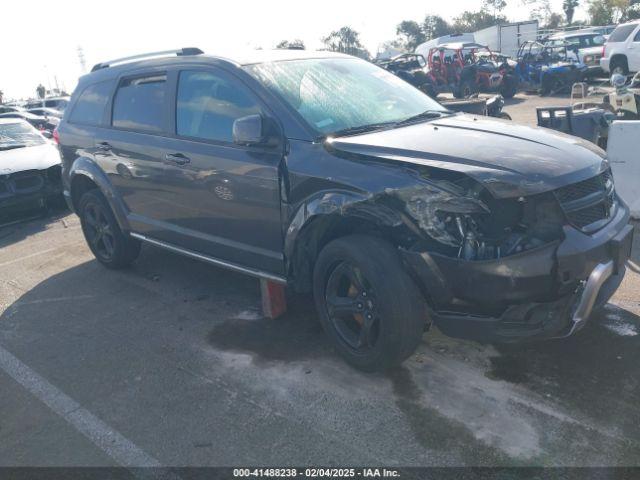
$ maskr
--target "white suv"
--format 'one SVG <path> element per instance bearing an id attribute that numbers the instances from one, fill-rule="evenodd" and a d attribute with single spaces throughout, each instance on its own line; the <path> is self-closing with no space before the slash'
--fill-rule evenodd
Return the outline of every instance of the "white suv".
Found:
<path id="1" fill-rule="evenodd" d="M 640 19 L 635 21 L 619 25 L 611 34 L 603 49 L 603 58 L 599 61 L 603 70 L 608 73 L 619 73 L 625 75 L 631 72 L 636 72 L 640 71 Z"/>

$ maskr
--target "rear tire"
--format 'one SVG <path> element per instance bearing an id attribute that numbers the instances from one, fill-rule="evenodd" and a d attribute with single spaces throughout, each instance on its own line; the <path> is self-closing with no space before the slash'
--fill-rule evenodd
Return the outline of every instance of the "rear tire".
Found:
<path id="1" fill-rule="evenodd" d="M 314 267 L 314 297 L 318 313 L 323 327 L 334 347 L 345 360 L 356 368 L 366 371 L 380 371 L 398 365 L 413 353 L 421 341 L 427 319 L 426 303 L 415 284 L 403 267 L 396 249 L 381 239 L 364 235 L 350 235 L 330 242 L 321 252 Z"/>
<path id="2" fill-rule="evenodd" d="M 541 86 L 541 95 L 551 95 L 559 92 L 562 88 L 562 82 L 557 76 L 553 75 L 548 75 L 543 78 Z"/>
<path id="3" fill-rule="evenodd" d="M 99 190 L 93 189 L 83 194 L 80 200 L 78 211 L 83 232 L 88 245 L 97 260 L 108 268 L 119 269 L 129 266 L 138 256 L 140 251 L 140 242 L 123 233 L 106 199 Z"/>
<path id="4" fill-rule="evenodd" d="M 625 76 L 629 74 L 628 64 L 626 58 L 622 57 L 623 58 L 615 58 L 611 61 L 610 68 L 610 74 L 612 75 L 617 73 Z"/>
<path id="5" fill-rule="evenodd" d="M 478 93 L 478 87 L 473 79 L 468 78 L 463 80 L 458 88 L 454 93 L 454 97 L 463 99 L 469 97 L 475 93 Z"/>
<path id="6" fill-rule="evenodd" d="M 517 92 L 518 86 L 518 82 L 516 77 L 511 75 L 505 75 L 503 79 L 503 84 L 500 90 L 502 96 L 507 99 L 513 98 Z"/>

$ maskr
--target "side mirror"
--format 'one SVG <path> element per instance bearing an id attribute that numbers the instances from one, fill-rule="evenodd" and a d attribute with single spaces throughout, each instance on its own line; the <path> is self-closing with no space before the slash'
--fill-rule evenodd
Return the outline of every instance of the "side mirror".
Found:
<path id="1" fill-rule="evenodd" d="M 234 143 L 241 145 L 262 145 L 267 143 L 267 138 L 264 118 L 260 114 L 255 114 L 239 118 L 234 121 L 232 131 L 233 139 Z"/>

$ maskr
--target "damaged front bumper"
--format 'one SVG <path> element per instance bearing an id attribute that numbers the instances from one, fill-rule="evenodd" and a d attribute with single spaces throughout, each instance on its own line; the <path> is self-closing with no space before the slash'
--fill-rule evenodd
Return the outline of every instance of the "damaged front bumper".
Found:
<path id="1" fill-rule="evenodd" d="M 564 240 L 549 244 L 539 248 L 495 260 L 469 261 L 433 253 L 401 250 L 405 262 L 430 303 L 434 321 L 443 332 L 451 336 L 487 341 L 515 342 L 522 339 L 564 337 L 574 333 L 583 327 L 594 309 L 606 303 L 620 285 L 625 272 L 625 264 L 630 255 L 634 229 L 629 223 L 629 210 L 622 205 L 606 227 L 592 235 L 585 234 L 569 226 L 565 227 Z"/>
<path id="2" fill-rule="evenodd" d="M 53 203 L 62 203 L 62 183 L 56 178 L 50 179 L 45 172 L 41 174 L 42 181 L 35 182 L 33 187 L 22 189 L 13 188 L 13 184 L 8 180 L 3 180 L 0 190 L 0 225 L 4 225 L 29 218 L 40 213 L 45 210 Z"/>

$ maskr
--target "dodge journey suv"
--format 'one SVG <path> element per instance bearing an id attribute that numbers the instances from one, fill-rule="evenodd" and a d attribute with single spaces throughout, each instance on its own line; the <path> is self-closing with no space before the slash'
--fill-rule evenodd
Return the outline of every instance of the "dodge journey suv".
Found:
<path id="1" fill-rule="evenodd" d="M 98 261 L 110 268 L 123 268 L 136 259 L 142 242 L 234 270 L 288 285 L 293 292 L 313 292 L 320 321 L 337 351 L 355 367 L 374 371 L 400 363 L 415 350 L 424 332 L 434 323 L 447 334 L 489 341 L 566 337 L 583 327 L 594 308 L 608 300 L 622 280 L 633 240 L 628 209 L 617 195 L 605 152 L 580 139 L 498 120 L 451 112 L 401 79 L 368 62 L 342 54 L 290 50 L 256 51 L 232 58 L 204 55 L 199 49 L 191 48 L 101 63 L 80 80 L 58 130 L 65 196 L 79 217 L 86 240 Z"/>

